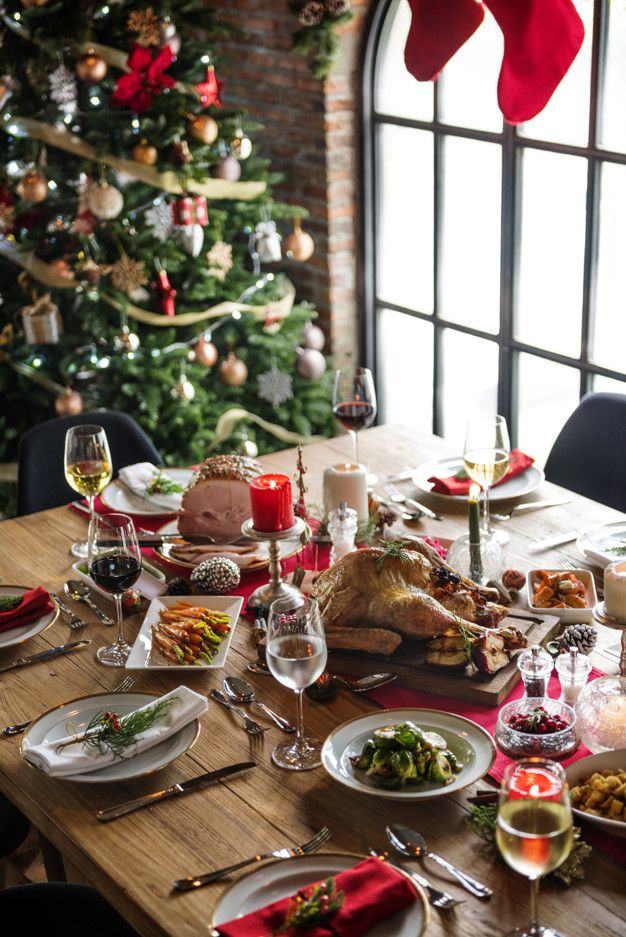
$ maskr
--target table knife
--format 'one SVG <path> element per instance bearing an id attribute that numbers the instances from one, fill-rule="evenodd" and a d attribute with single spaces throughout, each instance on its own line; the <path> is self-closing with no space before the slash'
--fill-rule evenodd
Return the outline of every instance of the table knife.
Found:
<path id="1" fill-rule="evenodd" d="M 167 799 L 198 790 L 220 779 L 234 775 L 256 766 L 255 762 L 243 762 L 227 766 L 204 774 L 186 781 L 174 784 L 169 788 L 146 795 L 111 808 L 99 810 L 96 815 L 97 819 L 102 822 L 106 822 Z"/>
<path id="2" fill-rule="evenodd" d="M 514 512 L 515 514 L 519 514 L 538 509 L 564 505 L 571 503 L 572 499 L 570 498 L 561 498 L 557 499 L 553 499 L 530 502 L 515 505 Z"/>
<path id="3" fill-rule="evenodd" d="M 91 643 L 91 639 L 84 639 L 67 644 L 54 647 L 43 652 L 20 658 L 7 665 L 0 667 L 0 673 L 5 672 L 38 662 L 55 658 L 72 652 Z"/>
<path id="4" fill-rule="evenodd" d="M 568 532 L 532 542 L 529 544 L 528 549 L 533 552 L 535 552 L 549 549 L 578 539 L 578 532 Z"/>
<path id="5" fill-rule="evenodd" d="M 410 469 L 404 470 L 398 473 L 386 476 L 385 479 L 386 482 L 394 482 L 403 481 L 411 479 L 417 470 L 417 468 L 412 468 Z"/>
<path id="6" fill-rule="evenodd" d="M 439 521 L 443 520 L 443 516 L 414 499 L 407 497 L 402 504 L 409 505 L 419 511 L 428 518 Z"/>

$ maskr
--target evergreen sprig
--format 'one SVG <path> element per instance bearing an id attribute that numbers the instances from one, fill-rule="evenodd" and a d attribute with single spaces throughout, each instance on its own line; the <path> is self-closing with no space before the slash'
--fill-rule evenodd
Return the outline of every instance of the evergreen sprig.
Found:
<path id="1" fill-rule="evenodd" d="M 388 541 L 384 540 L 380 540 L 377 545 L 381 548 L 381 553 L 376 560 L 376 571 L 379 576 L 383 569 L 386 560 L 392 558 L 398 559 L 402 563 L 407 562 L 410 558 L 409 554 L 406 549 L 410 542 L 409 540 Z"/>
<path id="2" fill-rule="evenodd" d="M 157 494 L 164 495 L 184 493 L 185 486 L 175 481 L 159 470 L 146 488 L 146 498 Z"/>
<path id="3" fill-rule="evenodd" d="M 320 926 L 325 926 L 332 932 L 330 920 L 344 904 L 345 897 L 343 893 L 337 889 L 335 879 L 331 877 L 319 884 L 299 892 L 291 901 L 283 924 L 272 933 L 271 937 L 278 937 L 293 930 L 304 931 Z"/>
<path id="4" fill-rule="evenodd" d="M 57 752 L 74 744 L 81 744 L 98 750 L 101 755 L 110 751 L 118 758 L 124 758 L 124 751 L 135 743 L 137 736 L 149 729 L 164 716 L 177 697 L 171 697 L 157 701 L 151 706 L 135 711 L 120 719 L 115 712 L 98 712 L 91 720 L 83 733 L 57 746 Z"/>

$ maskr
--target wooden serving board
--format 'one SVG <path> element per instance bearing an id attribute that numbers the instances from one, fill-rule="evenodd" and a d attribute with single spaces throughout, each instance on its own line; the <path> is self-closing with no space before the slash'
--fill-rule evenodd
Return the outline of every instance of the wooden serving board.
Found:
<path id="1" fill-rule="evenodd" d="M 361 677 L 378 669 L 399 673 L 403 685 L 422 691 L 494 707 L 500 705 L 519 681 L 520 675 L 516 664 L 517 654 L 513 656 L 508 665 L 492 676 L 468 671 L 456 671 L 425 665 L 425 647 L 423 642 L 405 642 L 389 657 L 352 651 L 329 651 L 329 669 Z M 542 616 L 542 624 L 527 623 L 520 618 L 505 618 L 499 625 L 510 624 L 526 634 L 530 645 L 545 644 L 552 639 L 559 630 L 561 622 L 557 615 Z M 518 613 L 518 609 L 512 608 L 511 612 Z M 525 614 L 520 608 L 519 614 Z"/>

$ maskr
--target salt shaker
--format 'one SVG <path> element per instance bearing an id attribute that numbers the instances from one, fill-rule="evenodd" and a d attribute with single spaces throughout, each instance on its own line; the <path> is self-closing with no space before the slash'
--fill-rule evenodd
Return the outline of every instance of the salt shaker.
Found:
<path id="1" fill-rule="evenodd" d="M 590 659 L 586 655 L 581 655 L 575 646 L 570 646 L 568 654 L 561 654 L 556 661 L 556 669 L 558 673 L 561 686 L 561 693 L 560 700 L 570 706 L 574 706 L 578 697 L 586 683 L 592 666 Z"/>
<path id="2" fill-rule="evenodd" d="M 331 565 L 355 549 L 355 539 L 358 523 L 357 511 L 348 507 L 347 502 L 342 501 L 339 507 L 329 512 L 328 526 L 332 543 L 330 558 Z"/>
<path id="3" fill-rule="evenodd" d="M 520 654 L 517 662 L 525 687 L 525 697 L 548 697 L 548 681 L 553 668 L 553 661 L 551 656 L 538 645 L 533 645 L 529 650 Z"/>

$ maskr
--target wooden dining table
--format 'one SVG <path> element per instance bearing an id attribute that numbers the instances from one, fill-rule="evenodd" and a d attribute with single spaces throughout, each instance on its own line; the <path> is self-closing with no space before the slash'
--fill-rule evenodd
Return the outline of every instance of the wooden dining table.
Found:
<path id="1" fill-rule="evenodd" d="M 427 933 L 433 937 L 493 937 L 528 921 L 529 884 L 495 857 L 493 851 L 467 828 L 468 796 L 489 781 L 421 805 L 374 799 L 336 784 L 322 768 L 302 773 L 280 770 L 271 763 L 271 748 L 286 737 L 273 727 L 258 739 L 250 739 L 229 713 L 211 700 L 194 747 L 156 774 L 132 781 L 90 785 L 51 779 L 26 763 L 20 755 L 20 737 L 0 737 L 0 790 L 14 802 L 82 880 L 95 886 L 132 926 L 145 937 L 197 937 L 208 934 L 214 905 L 227 883 L 216 883 L 190 893 L 172 892 L 173 879 L 225 866 L 258 852 L 307 840 L 325 824 L 334 834 L 323 850 L 364 856 L 370 848 L 385 849 L 385 824 L 400 821 L 419 830 L 434 850 L 494 889 L 489 902 L 473 898 L 426 860 L 422 868 L 434 883 L 466 901 L 451 912 L 431 909 Z M 111 690 L 124 673 L 98 664 L 93 650 L 112 639 L 112 633 L 81 605 L 89 626 L 79 633 L 70 631 L 63 617 L 25 644 L 0 650 L 0 663 L 84 636 L 93 641 L 88 649 L 0 676 L 0 726 L 32 718 L 68 700 Z M 3 584 L 41 585 L 60 593 L 71 569 L 70 543 L 86 536 L 86 519 L 65 506 L 0 523 L 0 576 Z M 568 889 L 551 877 L 541 885 L 540 916 L 568 937 L 623 937 L 626 932 L 626 870 L 597 848 L 586 866 L 585 880 Z M 506 565 L 520 568 L 578 566 L 583 562 L 572 543 L 533 555 L 528 545 L 537 538 L 615 521 L 622 516 L 607 507 L 572 493 L 570 504 L 518 515 L 502 525 L 510 535 Z M 295 715 L 295 695 L 271 678 L 246 672 L 246 663 L 256 657 L 249 620 L 242 618 L 237 625 L 224 671 L 216 670 L 196 673 L 135 671 L 133 690 L 161 694 L 184 682 L 204 694 L 222 685 L 223 674 L 246 676 L 266 702 L 287 716 Z M 445 441 L 390 424 L 360 433 L 361 458 L 383 485 L 386 475 L 452 453 Z M 97 822 L 96 811 L 234 762 L 251 759 L 258 765 L 247 773 L 106 824 Z M 323 738 L 342 722 L 377 709 L 372 701 L 341 691 L 332 703 L 305 701 L 306 730 Z M 309 504 L 320 504 L 322 469 L 349 456 L 349 440 L 340 436 L 304 448 Z M 418 498 L 444 513 L 442 522 L 424 519 L 406 524 L 406 532 L 456 538 L 466 527 L 465 505 L 421 494 Z M 606 672 L 617 672 L 619 635 L 602 628 L 594 663 Z M 295 451 L 287 450 L 260 459 L 265 469 L 294 474 Z M 564 491 L 545 482 L 524 500 L 543 499 Z M 143 616 L 126 619 L 127 636 L 133 639 Z M 411 483 L 399 483 L 409 493 Z"/>

